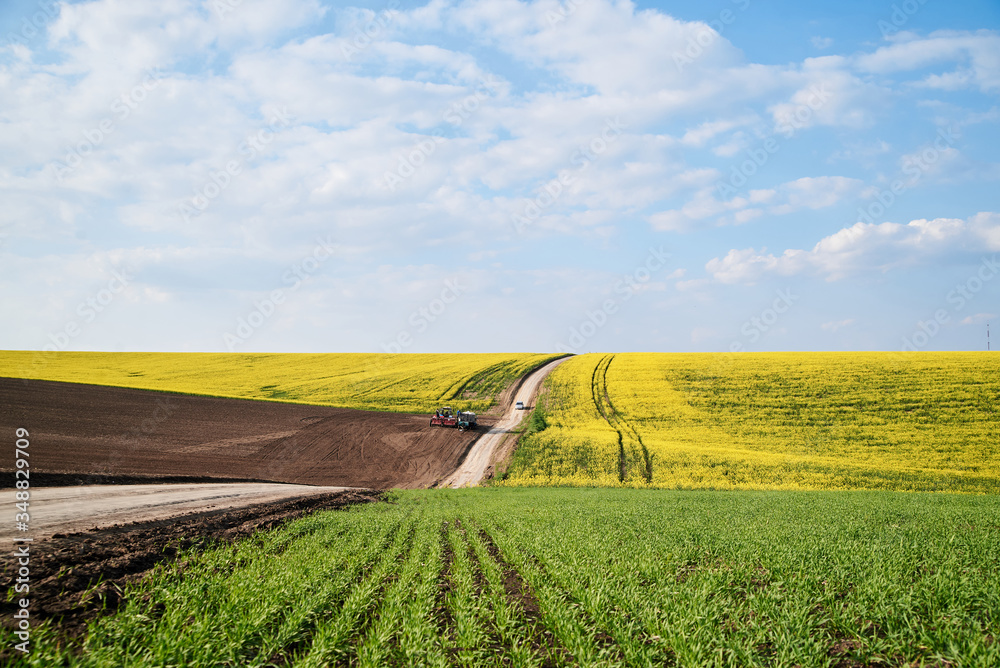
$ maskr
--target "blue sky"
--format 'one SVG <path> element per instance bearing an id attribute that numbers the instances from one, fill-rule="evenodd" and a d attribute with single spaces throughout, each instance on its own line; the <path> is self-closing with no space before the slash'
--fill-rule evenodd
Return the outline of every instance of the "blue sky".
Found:
<path id="1" fill-rule="evenodd" d="M 59 350 L 477 352 L 484 351 L 983 350 L 987 323 L 1000 323 L 1000 105 L 1000 6 L 995 1 L 794 3 L 751 0 L 670 3 L 587 0 L 323 3 L 318 0 L 173 0 L 131 3 L 101 0 L 92 2 L 7 2 L 0 10 L 0 270 L 1 348 Z"/>

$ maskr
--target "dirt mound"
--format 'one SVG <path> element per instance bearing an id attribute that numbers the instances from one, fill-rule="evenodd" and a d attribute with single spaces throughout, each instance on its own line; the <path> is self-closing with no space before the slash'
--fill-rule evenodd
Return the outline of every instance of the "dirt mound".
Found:
<path id="1" fill-rule="evenodd" d="M 140 390 L 55 382 L 0 378 L 0 433 L 12 434 L 18 426 L 30 431 L 31 477 L 35 484 L 95 484 L 166 481 L 227 480 L 285 482 L 372 488 L 429 486 L 453 471 L 480 432 L 460 432 L 454 429 L 429 426 L 427 416 L 385 413 L 247 400 L 176 395 Z M 0 487 L 13 487 L 12 460 L 0 466 Z"/>
<path id="2" fill-rule="evenodd" d="M 309 513 L 381 500 L 381 493 L 373 491 L 348 491 L 330 494 L 320 494 L 274 503 L 253 505 L 234 510 L 202 512 L 164 520 L 117 526 L 65 535 L 60 533 L 31 545 L 31 616 L 34 621 L 59 618 L 60 633 L 76 635 L 84 629 L 87 621 L 101 614 L 114 612 L 123 601 L 121 594 L 125 585 L 138 580 L 157 564 L 175 558 L 182 550 L 203 548 L 219 542 L 228 542 L 251 535 L 257 531 L 272 528 Z M 4 560 L 4 570 L 0 588 L 11 590 L 18 566 L 15 559 Z M 15 602 L 0 600 L 0 624 L 10 627 L 14 620 Z"/>

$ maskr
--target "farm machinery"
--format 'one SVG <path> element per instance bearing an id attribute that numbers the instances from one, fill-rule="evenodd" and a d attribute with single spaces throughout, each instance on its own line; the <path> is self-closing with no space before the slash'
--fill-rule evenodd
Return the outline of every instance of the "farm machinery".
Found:
<path id="1" fill-rule="evenodd" d="M 458 414 L 458 421 L 457 426 L 460 431 L 470 430 L 474 430 L 478 428 L 477 420 L 477 414 L 470 412 L 464 412 L 460 411 Z"/>
<path id="2" fill-rule="evenodd" d="M 437 410 L 430 420 L 430 426 L 441 426 L 456 427 L 458 423 L 458 416 L 453 414 L 451 407 L 444 407 Z"/>
<path id="3" fill-rule="evenodd" d="M 477 418 L 475 413 L 464 411 L 453 412 L 450 406 L 439 408 L 430 419 L 430 426 L 437 426 L 456 427 L 463 432 L 468 429 L 478 429 Z"/>

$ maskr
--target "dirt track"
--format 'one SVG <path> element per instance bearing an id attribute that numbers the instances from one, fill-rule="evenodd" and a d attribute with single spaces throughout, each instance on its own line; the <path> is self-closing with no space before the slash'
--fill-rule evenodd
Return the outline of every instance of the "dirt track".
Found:
<path id="1" fill-rule="evenodd" d="M 33 487 L 131 482 L 262 481 L 345 487 L 379 488 L 431 486 L 454 470 L 477 435 L 429 425 L 427 416 L 383 413 L 315 406 L 167 394 L 121 388 L 0 378 L 0 434 L 8 434 L 12 449 L 14 428 L 23 427 L 29 431 Z M 0 460 L 0 488 L 13 488 L 13 449 Z M 483 422 L 489 427 L 494 418 L 484 417 Z"/>
<path id="2" fill-rule="evenodd" d="M 345 487 L 321 487 L 266 483 L 218 483 L 206 484 L 105 485 L 72 487 L 38 488 L 31 490 L 30 537 L 82 531 L 101 526 L 158 519 L 166 514 L 173 515 L 285 500 L 348 491 Z M 20 535 L 13 522 L 0 522 L 0 542 L 7 542 Z M 0 507 L 15 508 L 15 490 L 0 491 Z"/>
<path id="3" fill-rule="evenodd" d="M 461 487 L 478 484 L 484 477 L 488 468 L 494 461 L 494 454 L 511 431 L 516 428 L 527 413 L 515 409 L 516 401 L 522 401 L 526 409 L 533 407 L 539 390 L 544 379 L 556 366 L 564 362 L 566 358 L 560 358 L 538 369 L 524 379 L 500 420 L 474 444 L 466 458 L 458 468 L 439 485 L 443 487 Z"/>
<path id="4" fill-rule="evenodd" d="M 158 564 L 184 556 L 184 550 L 196 549 L 253 535 L 257 531 L 269 529 L 318 510 L 336 510 L 355 504 L 379 501 L 381 493 L 370 491 L 347 491 L 336 493 L 318 493 L 303 497 L 252 505 L 236 509 L 212 510 L 164 519 L 78 532 L 68 531 L 30 543 L 31 592 L 31 618 L 37 621 L 59 617 L 59 633 L 71 636 L 81 633 L 87 621 L 99 615 L 114 612 L 123 602 L 121 594 L 126 584 L 137 580 Z M 10 591 L 19 567 L 17 559 L 3 559 L 0 586 L 5 591 Z M 0 599 L 0 627 L 10 629 L 15 622 L 16 602 Z M 15 653 L 9 645 L 0 649 L 0 665 L 6 665 Z"/>

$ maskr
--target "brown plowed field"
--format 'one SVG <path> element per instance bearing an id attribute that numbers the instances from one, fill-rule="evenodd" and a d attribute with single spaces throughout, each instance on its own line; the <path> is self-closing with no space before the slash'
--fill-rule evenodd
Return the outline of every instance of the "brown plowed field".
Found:
<path id="1" fill-rule="evenodd" d="M 21 426 L 30 432 L 31 482 L 38 485 L 158 482 L 192 482 L 198 480 L 250 480 L 383 489 L 393 487 L 429 487 L 453 472 L 479 433 L 489 427 L 496 418 L 483 418 L 481 431 L 463 433 L 453 428 L 429 427 L 428 416 L 371 412 L 337 408 L 232 399 L 176 395 L 129 389 L 55 382 L 0 378 L 0 433 L 9 435 L 12 447 L 14 429 Z M 12 457 L 0 463 L 0 487 L 13 487 Z"/>

